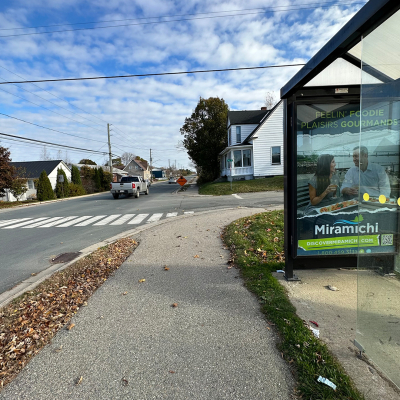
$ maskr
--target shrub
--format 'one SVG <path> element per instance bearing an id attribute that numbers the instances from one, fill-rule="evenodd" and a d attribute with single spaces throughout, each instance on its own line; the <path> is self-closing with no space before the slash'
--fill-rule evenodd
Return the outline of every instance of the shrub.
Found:
<path id="1" fill-rule="evenodd" d="M 76 184 L 72 182 L 69 185 L 69 196 L 72 197 L 84 195 L 86 194 L 86 192 L 83 186 L 81 185 Z"/>
<path id="2" fill-rule="evenodd" d="M 63 169 L 58 167 L 57 172 L 57 182 L 56 186 L 55 191 L 57 198 L 68 197 L 69 197 L 69 183 L 66 175 Z M 64 181 L 63 182 L 59 182 L 59 177 L 60 175 L 64 177 Z"/>
<path id="3" fill-rule="evenodd" d="M 55 198 L 55 195 L 53 190 L 49 179 L 45 171 L 46 170 L 43 170 L 39 178 L 39 180 L 37 186 L 37 199 L 40 201 L 51 200 Z"/>
<path id="4" fill-rule="evenodd" d="M 80 176 L 80 172 L 77 166 L 72 166 L 71 171 L 71 179 L 72 183 L 73 183 L 77 185 L 82 185 L 81 179 Z"/>

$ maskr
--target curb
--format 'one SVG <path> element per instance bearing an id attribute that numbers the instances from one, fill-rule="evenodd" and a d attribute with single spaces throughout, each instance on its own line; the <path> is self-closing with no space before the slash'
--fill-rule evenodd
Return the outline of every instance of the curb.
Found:
<path id="1" fill-rule="evenodd" d="M 0 209 L 0 213 L 9 212 L 7 211 L 12 211 L 19 208 L 30 207 L 38 206 L 59 202 L 67 201 L 80 198 L 96 196 L 98 195 L 107 193 L 107 191 L 102 192 L 90 194 L 80 196 L 68 197 L 69 198 L 56 199 L 42 202 L 38 202 L 30 204 L 24 204 L 4 209 Z"/>
<path id="2" fill-rule="evenodd" d="M 13 300 L 26 292 L 34 289 L 38 285 L 56 272 L 61 271 L 99 248 L 110 244 L 120 239 L 138 234 L 149 229 L 175 221 L 186 218 L 192 218 L 201 215 L 230 210 L 253 208 L 251 207 L 232 207 L 220 209 L 204 211 L 196 214 L 191 214 L 181 215 L 174 218 L 164 220 L 153 223 L 146 224 L 137 228 L 130 230 L 124 232 L 87 247 L 79 251 L 81 254 L 73 260 L 65 264 L 60 265 L 58 264 L 52 265 L 47 268 L 36 275 L 25 280 L 15 286 L 15 287 L 0 294 L 0 309 L 5 306 Z M 273 206 L 264 209 L 267 211 L 282 209 L 282 206 Z"/>

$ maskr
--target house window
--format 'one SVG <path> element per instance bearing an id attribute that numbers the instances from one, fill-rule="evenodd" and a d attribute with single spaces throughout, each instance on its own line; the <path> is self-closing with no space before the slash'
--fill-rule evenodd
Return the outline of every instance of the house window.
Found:
<path id="1" fill-rule="evenodd" d="M 281 148 L 280 146 L 276 146 L 271 148 L 271 152 L 272 164 L 281 164 Z"/>
<path id="2" fill-rule="evenodd" d="M 34 184 L 33 180 L 28 180 L 28 189 L 34 189 Z"/>
<path id="3" fill-rule="evenodd" d="M 241 150 L 236 150 L 233 152 L 234 158 L 234 167 L 242 167 L 242 159 Z"/>
<path id="4" fill-rule="evenodd" d="M 241 128 L 242 127 L 238 126 L 236 128 L 236 143 L 241 143 Z"/>
<path id="5" fill-rule="evenodd" d="M 251 151 L 249 150 L 243 150 L 243 167 L 247 167 L 251 166 Z"/>

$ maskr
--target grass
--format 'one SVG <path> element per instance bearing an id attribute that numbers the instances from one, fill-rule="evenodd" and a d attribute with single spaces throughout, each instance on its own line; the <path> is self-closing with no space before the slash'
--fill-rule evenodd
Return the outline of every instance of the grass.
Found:
<path id="1" fill-rule="evenodd" d="M 0 201 L 0 209 L 4 209 L 17 207 L 22 205 L 38 203 L 38 201 L 36 200 L 26 200 L 24 201 L 16 201 L 14 202 Z"/>
<path id="2" fill-rule="evenodd" d="M 323 342 L 316 338 L 300 318 L 296 314 L 296 309 L 291 303 L 285 289 L 271 273 L 279 269 L 284 269 L 283 230 L 284 226 L 283 211 L 273 211 L 237 220 L 225 229 L 224 238 L 226 245 L 230 247 L 232 254 L 232 261 L 240 270 L 247 288 L 257 296 L 261 305 L 262 312 L 266 315 L 268 324 L 275 327 L 281 338 L 279 349 L 282 355 L 292 368 L 297 380 L 297 390 L 299 397 L 306 399 L 347 399 L 360 400 L 364 398 L 358 391 L 339 363 Z M 322 383 L 316 382 L 320 375 L 328 379 L 337 385 L 336 391 Z"/>
<path id="3" fill-rule="evenodd" d="M 217 196 L 222 195 L 227 195 L 237 193 L 244 193 L 255 192 L 268 191 L 283 190 L 283 176 L 277 176 L 273 177 L 249 180 L 241 181 L 233 181 L 231 190 L 231 182 L 217 182 L 219 183 L 210 182 L 200 186 L 199 190 L 199 194 L 206 195 L 213 195 Z"/>

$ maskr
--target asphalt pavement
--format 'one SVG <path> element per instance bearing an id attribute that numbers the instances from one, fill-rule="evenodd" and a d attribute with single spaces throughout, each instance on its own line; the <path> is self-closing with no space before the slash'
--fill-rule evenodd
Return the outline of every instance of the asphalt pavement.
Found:
<path id="1" fill-rule="evenodd" d="M 238 208 L 227 210 L 217 210 L 179 217 L 165 223 L 149 225 L 132 236 L 141 244 L 113 276 L 102 285 L 71 321 L 76 325 L 72 330 L 61 329 L 53 339 L 0 394 L 0 399 L 175 399 L 291 399 L 295 383 L 287 365 L 276 347 L 278 339 L 273 331 L 269 330 L 256 298 L 245 288 L 237 270 L 228 266 L 229 252 L 223 245 L 220 235 L 224 227 L 238 218 L 265 211 L 265 208 Z"/>

